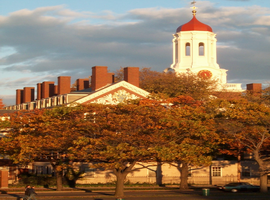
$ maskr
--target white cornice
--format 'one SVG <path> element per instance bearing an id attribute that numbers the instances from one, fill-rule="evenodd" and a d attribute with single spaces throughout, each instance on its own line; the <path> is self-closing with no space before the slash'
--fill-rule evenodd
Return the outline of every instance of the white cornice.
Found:
<path id="1" fill-rule="evenodd" d="M 83 97 L 71 103 L 76 103 L 81 104 L 85 102 L 90 101 L 109 92 L 118 88 L 123 87 L 139 95 L 147 98 L 150 93 L 144 90 L 129 83 L 125 81 L 121 81 L 121 82 L 116 83 L 112 85 L 99 90 L 94 93 L 87 95 L 89 96 Z"/>

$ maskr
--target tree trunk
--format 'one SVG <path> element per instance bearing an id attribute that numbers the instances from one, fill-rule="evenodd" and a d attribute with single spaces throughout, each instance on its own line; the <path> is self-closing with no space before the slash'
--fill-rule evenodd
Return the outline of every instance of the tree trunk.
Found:
<path id="1" fill-rule="evenodd" d="M 57 191 L 62 191 L 62 186 L 63 188 L 62 184 L 63 176 L 63 171 L 61 170 L 62 171 L 55 170 L 56 175 L 57 187 Z"/>
<path id="2" fill-rule="evenodd" d="M 125 169 L 121 170 L 119 169 L 115 169 L 114 167 L 113 171 L 117 179 L 115 192 L 115 196 L 118 198 L 123 198 L 124 196 L 124 181 L 128 173 L 130 173 L 132 169 L 135 166 L 136 162 L 137 161 L 133 161 L 128 167 L 126 165 Z"/>
<path id="3" fill-rule="evenodd" d="M 156 178 L 156 183 L 160 186 L 162 186 L 163 185 L 162 180 L 163 177 L 162 172 L 162 163 L 161 162 L 157 162 Z"/>
<path id="4" fill-rule="evenodd" d="M 267 181 L 267 174 L 261 174 L 260 177 L 260 192 L 264 193 L 268 192 Z"/>
<path id="5" fill-rule="evenodd" d="M 238 159 L 237 164 L 237 169 L 238 167 L 237 174 L 237 179 L 239 183 L 241 180 L 241 156 L 242 155 L 238 154 L 237 159 Z"/>
<path id="6" fill-rule="evenodd" d="M 182 163 L 181 168 L 179 164 L 178 170 L 180 171 L 180 190 L 183 189 L 187 189 L 189 188 L 188 183 L 188 165 L 186 163 L 182 162 L 181 165 Z"/>
<path id="7" fill-rule="evenodd" d="M 258 149 L 257 149 L 253 151 L 254 158 L 257 162 L 259 166 L 260 176 L 260 192 L 264 193 L 268 192 L 267 181 L 267 177 L 268 173 L 267 172 L 268 170 L 267 169 L 268 163 L 266 163 L 262 160 L 260 156 L 259 151 Z"/>
<path id="8" fill-rule="evenodd" d="M 115 174 L 117 178 L 115 193 L 115 196 L 118 198 L 123 198 L 124 196 L 124 181 L 126 177 L 127 174 L 125 173 L 118 172 L 116 173 Z"/>
<path id="9" fill-rule="evenodd" d="M 54 170 L 54 173 L 56 177 L 56 181 L 57 191 L 62 191 L 63 179 L 63 169 L 61 165 L 60 166 L 58 162 L 51 162 L 51 164 Z"/>

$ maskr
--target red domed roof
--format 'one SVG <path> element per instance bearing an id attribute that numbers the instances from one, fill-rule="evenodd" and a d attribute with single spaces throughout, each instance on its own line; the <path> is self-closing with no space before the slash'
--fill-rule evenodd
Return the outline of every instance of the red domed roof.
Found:
<path id="1" fill-rule="evenodd" d="M 196 19 L 195 14 L 192 19 L 193 20 L 191 20 L 187 23 L 178 27 L 176 31 L 176 32 L 187 31 L 207 31 L 212 32 L 212 28 L 211 27 L 207 25 L 202 23 Z"/>

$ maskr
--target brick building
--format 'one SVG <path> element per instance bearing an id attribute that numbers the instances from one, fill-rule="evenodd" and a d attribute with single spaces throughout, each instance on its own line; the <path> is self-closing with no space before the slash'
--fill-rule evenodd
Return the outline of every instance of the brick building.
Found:
<path id="1" fill-rule="evenodd" d="M 114 82 L 114 74 L 108 72 L 107 66 L 96 66 L 92 68 L 91 85 L 89 79 L 76 79 L 76 90 L 71 90 L 71 77 L 67 76 L 59 76 L 57 85 L 51 81 L 46 81 L 41 83 L 37 83 L 37 87 L 36 98 L 34 97 L 35 89 L 34 87 L 26 87 L 23 89 L 18 89 L 16 92 L 16 105 L 8 106 L 4 108 L 7 110 L 28 110 L 48 108 L 56 106 L 77 104 L 92 103 L 112 104 L 116 104 L 128 99 L 146 98 L 149 94 L 148 92 L 139 88 L 139 67 L 128 67 L 124 68 L 124 80 L 119 82 Z"/>

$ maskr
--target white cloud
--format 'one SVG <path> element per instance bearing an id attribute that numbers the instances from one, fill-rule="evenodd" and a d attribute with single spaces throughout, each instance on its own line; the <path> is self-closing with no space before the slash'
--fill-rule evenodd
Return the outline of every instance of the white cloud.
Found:
<path id="1" fill-rule="evenodd" d="M 101 13 L 79 12 L 67 9 L 62 5 L 58 6 L 40 8 L 33 10 L 21 10 L 4 17 L 0 17 L 0 26 L 1 32 L 0 37 L 1 45 L 13 50 L 5 53 L 0 60 L 0 70 L 11 76 L 1 83 L 15 90 L 31 84 L 34 86 L 44 78 L 52 79 L 60 75 L 70 75 L 74 78 L 91 75 L 91 67 L 97 65 L 107 65 L 111 71 L 127 66 L 150 67 L 154 70 L 161 71 L 170 66 L 172 59 L 172 35 L 178 26 L 188 22 L 192 17 L 190 8 L 171 9 L 165 8 L 151 8 L 135 9 L 123 14 L 117 14 L 110 11 L 105 11 Z M 211 26 L 217 35 L 218 45 L 218 62 L 222 68 L 228 69 L 228 79 L 236 79 L 245 82 L 259 79 L 264 80 L 269 79 L 270 70 L 269 59 L 270 50 L 269 27 L 269 10 L 257 6 L 251 7 L 216 7 L 210 2 L 197 2 L 200 4 L 197 15 L 198 20 Z M 15 78 L 11 73 L 24 73 L 24 77 Z M 4 49 L 0 48 L 1 54 Z M 27 81 L 30 77 L 32 81 Z"/>

